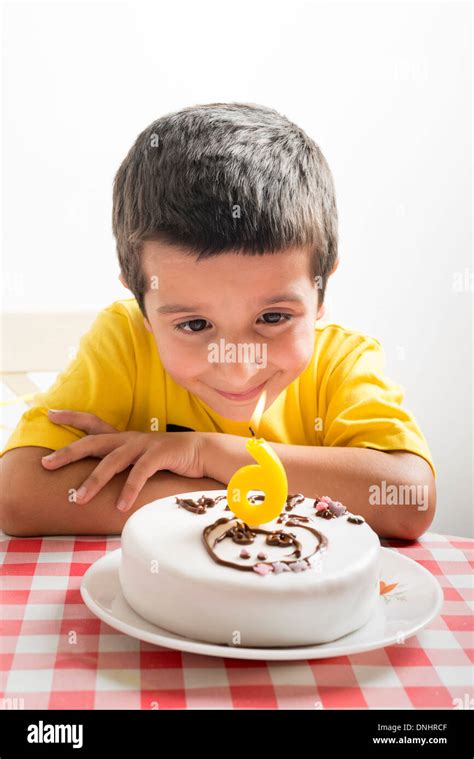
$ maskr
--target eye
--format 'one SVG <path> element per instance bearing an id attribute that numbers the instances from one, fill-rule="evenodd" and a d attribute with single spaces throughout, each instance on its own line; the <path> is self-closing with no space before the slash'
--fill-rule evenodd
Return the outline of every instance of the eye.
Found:
<path id="1" fill-rule="evenodd" d="M 206 324 L 210 324 L 206 319 L 191 319 L 173 326 L 175 330 L 188 334 L 194 334 L 205 331 L 206 327 Z M 278 326 L 292 319 L 292 315 L 279 312 L 269 312 L 262 315 L 263 323 L 269 326 Z"/>
<path id="2" fill-rule="evenodd" d="M 264 324 L 271 325 L 278 325 L 282 324 L 286 321 L 290 321 L 292 317 L 290 314 L 286 314 L 281 312 L 269 312 L 262 315 L 262 319 L 269 317 L 269 321 L 264 321 Z M 283 318 L 283 321 L 280 321 L 280 318 Z"/>
<path id="3" fill-rule="evenodd" d="M 207 320 L 201 319 L 193 319 L 181 323 L 174 326 L 174 329 L 180 331 L 184 332 L 188 334 L 200 332 L 204 331 Z M 185 329 L 185 325 L 190 325 L 190 330 Z"/>

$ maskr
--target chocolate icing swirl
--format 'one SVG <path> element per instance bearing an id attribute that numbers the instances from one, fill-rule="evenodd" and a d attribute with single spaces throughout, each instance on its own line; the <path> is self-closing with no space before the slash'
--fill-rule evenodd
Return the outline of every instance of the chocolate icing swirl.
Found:
<path id="1" fill-rule="evenodd" d="M 291 515 L 283 513 L 277 518 L 276 522 L 284 524 L 290 519 L 301 522 L 310 522 L 309 517 L 293 513 Z"/>
<path id="2" fill-rule="evenodd" d="M 190 498 L 186 499 L 175 497 L 177 505 L 182 507 L 193 513 L 202 514 L 207 512 L 208 508 L 212 507 L 226 496 L 222 495 L 219 495 L 214 498 L 202 495 L 196 500 Z"/>
<path id="3" fill-rule="evenodd" d="M 287 496 L 285 510 L 288 511 L 292 511 L 295 506 L 304 502 L 305 498 L 303 494 L 297 493 L 299 494 L 289 495 Z"/>
<path id="4" fill-rule="evenodd" d="M 323 510 L 317 511 L 315 512 L 315 516 L 318 517 L 326 519 L 330 519 L 337 518 L 335 514 L 328 508 Z"/>
<path id="5" fill-rule="evenodd" d="M 227 497 L 223 495 L 220 495 L 215 498 L 207 497 L 203 495 L 197 501 L 192 499 L 180 499 L 176 496 L 176 503 L 191 512 L 199 514 L 206 513 L 208 508 L 212 507 L 218 502 Z M 285 510 L 290 511 L 298 504 L 304 502 L 305 498 L 303 494 L 296 494 L 294 495 L 288 495 L 286 501 Z M 265 500 L 265 494 L 256 494 L 249 497 L 249 502 L 254 504 Z M 224 510 L 227 511 L 231 511 L 229 505 L 227 504 Z"/>
<path id="6" fill-rule="evenodd" d="M 215 542 L 219 542 L 229 536 L 236 544 L 250 544 L 254 542 L 255 534 L 245 522 L 238 522 L 219 537 Z"/>
<path id="7" fill-rule="evenodd" d="M 216 563 L 243 571 L 254 571 L 254 565 L 247 566 L 220 558 L 214 551 L 216 544 L 225 538 L 230 538 L 237 543 L 241 543 L 240 536 L 244 535 L 250 540 L 245 540 L 246 544 L 254 542 L 257 534 L 267 535 L 266 544 L 283 547 L 294 546 L 295 550 L 287 555 L 288 559 L 279 559 L 277 563 L 291 565 L 301 557 L 301 544 L 297 539 L 294 533 L 287 533 L 281 530 L 267 530 L 257 527 L 250 528 L 246 523 L 238 519 L 228 519 L 223 517 L 204 528 L 202 536 L 207 552 Z M 311 566 L 309 559 L 320 550 L 327 547 L 327 538 L 317 530 L 290 519 L 285 524 L 292 526 L 300 527 L 309 531 L 315 536 L 317 541 L 315 549 L 309 556 L 304 558 L 307 565 Z M 212 541 L 211 533 L 216 527 L 225 523 L 229 523 L 229 529 L 225 530 L 222 535 Z M 272 566 L 272 561 L 258 562 Z"/>
<path id="8" fill-rule="evenodd" d="M 280 530 L 281 531 L 274 531 L 267 535 L 266 542 L 269 545 L 281 547 L 287 547 L 294 545 L 296 550 L 291 554 L 300 559 L 301 553 L 301 543 L 296 538 L 295 533 L 286 533 Z"/>
<path id="9" fill-rule="evenodd" d="M 214 551 L 215 546 L 227 537 L 239 545 L 248 545 L 253 543 L 257 534 L 267 535 L 265 544 L 285 548 L 293 545 L 294 549 L 285 559 L 274 561 L 260 561 L 259 565 L 267 565 L 277 571 L 277 566 L 286 565 L 289 569 L 293 564 L 295 570 L 301 569 L 301 564 L 311 567 L 310 558 L 323 549 L 327 548 L 328 542 L 326 536 L 308 525 L 310 517 L 292 512 L 295 506 L 305 501 L 305 495 L 299 493 L 287 496 L 285 507 L 276 521 L 280 524 L 299 527 L 307 530 L 316 537 L 317 543 L 313 552 L 307 557 L 301 559 L 301 544 L 294 533 L 284 531 L 280 529 L 268 530 L 258 527 L 251 527 L 240 519 L 222 517 L 204 529 L 202 535 L 207 552 L 216 563 L 243 571 L 255 571 L 256 564 L 250 566 L 222 559 Z M 195 514 L 204 514 L 227 496 L 218 494 L 215 498 L 203 495 L 196 499 L 175 497 L 177 505 Z M 335 514 L 331 507 L 341 504 L 328 504 L 328 509 L 316 510 L 313 516 L 325 519 L 333 519 L 345 514 L 348 522 L 358 525 L 365 523 L 363 516 L 351 514 L 346 508 L 342 514 Z M 214 528 L 227 522 L 230 527 L 211 543 L 211 534 Z M 249 497 L 249 501 L 255 503 L 265 501 L 265 494 L 256 494 Z M 314 508 L 322 499 L 317 495 L 314 501 Z M 231 511 L 228 503 L 224 510 Z"/>
<path id="10" fill-rule="evenodd" d="M 366 521 L 365 520 L 362 516 L 358 515 L 352 515 L 351 513 L 351 515 L 347 517 L 347 521 L 351 523 L 359 525 L 364 523 Z"/>
<path id="11" fill-rule="evenodd" d="M 285 509 L 286 511 L 290 511 L 297 505 L 304 502 L 305 498 L 303 494 L 297 493 L 299 494 L 290 495 L 292 494 L 287 495 Z M 257 494 L 249 497 L 249 502 L 253 503 L 262 502 L 265 500 L 265 496 L 262 494 Z"/>

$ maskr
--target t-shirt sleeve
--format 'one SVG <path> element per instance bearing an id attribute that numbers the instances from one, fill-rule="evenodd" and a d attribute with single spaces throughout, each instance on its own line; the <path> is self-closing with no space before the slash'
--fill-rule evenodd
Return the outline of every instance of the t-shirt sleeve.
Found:
<path id="1" fill-rule="evenodd" d="M 380 343 L 373 338 L 364 337 L 356 346 L 352 348 L 333 370 L 327 384 L 326 395 L 326 413 L 324 423 L 324 445 L 333 446 L 348 446 L 372 448 L 383 451 L 402 450 L 414 453 L 424 458 L 430 465 L 436 478 L 436 472 L 427 442 L 413 415 L 403 407 L 404 389 L 384 375 L 385 357 Z"/>
<path id="2" fill-rule="evenodd" d="M 24 446 L 40 446 L 56 450 L 86 435 L 86 431 L 67 425 L 58 425 L 48 419 L 47 409 L 75 410 L 93 413 L 119 430 L 126 430 L 133 402 L 133 391 L 135 379 L 135 358 L 133 342 L 127 317 L 110 306 L 99 313 L 88 331 L 81 337 L 77 354 L 58 376 L 52 386 L 44 392 L 39 392 L 32 398 L 32 405 L 22 416 L 0 455 L 13 448 Z"/>

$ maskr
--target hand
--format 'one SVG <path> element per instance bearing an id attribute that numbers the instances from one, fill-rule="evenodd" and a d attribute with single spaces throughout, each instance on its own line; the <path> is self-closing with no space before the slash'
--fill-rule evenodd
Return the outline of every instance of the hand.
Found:
<path id="1" fill-rule="evenodd" d="M 159 470 L 168 470 L 180 475 L 193 478 L 204 478 L 202 450 L 204 433 L 194 432 L 144 432 L 132 431 L 120 432 L 93 414 L 75 411 L 60 411 L 48 416 L 52 421 L 73 426 L 91 433 L 48 456 L 42 458 L 42 464 L 49 469 L 55 469 L 88 456 L 98 457 L 103 459 L 76 492 L 76 501 L 84 504 L 94 497 L 114 475 L 133 465 L 120 495 L 117 507 L 123 511 L 129 510 L 149 477 Z"/>

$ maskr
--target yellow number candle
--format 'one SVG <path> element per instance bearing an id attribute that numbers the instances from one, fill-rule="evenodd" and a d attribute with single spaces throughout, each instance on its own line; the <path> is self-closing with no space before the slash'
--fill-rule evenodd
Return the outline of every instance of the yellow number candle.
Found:
<path id="1" fill-rule="evenodd" d="M 284 508 L 288 494 L 288 485 L 286 473 L 281 461 L 275 452 L 263 438 L 256 438 L 253 429 L 254 425 L 257 429 L 265 406 L 266 391 L 263 391 L 250 422 L 250 430 L 253 436 L 246 442 L 246 449 L 258 463 L 242 467 L 235 472 L 228 484 L 227 493 L 228 506 L 237 518 L 241 519 L 251 527 L 270 521 L 279 515 Z M 260 503 L 253 504 L 248 500 L 247 495 L 250 490 L 261 490 L 265 495 L 265 500 Z"/>

